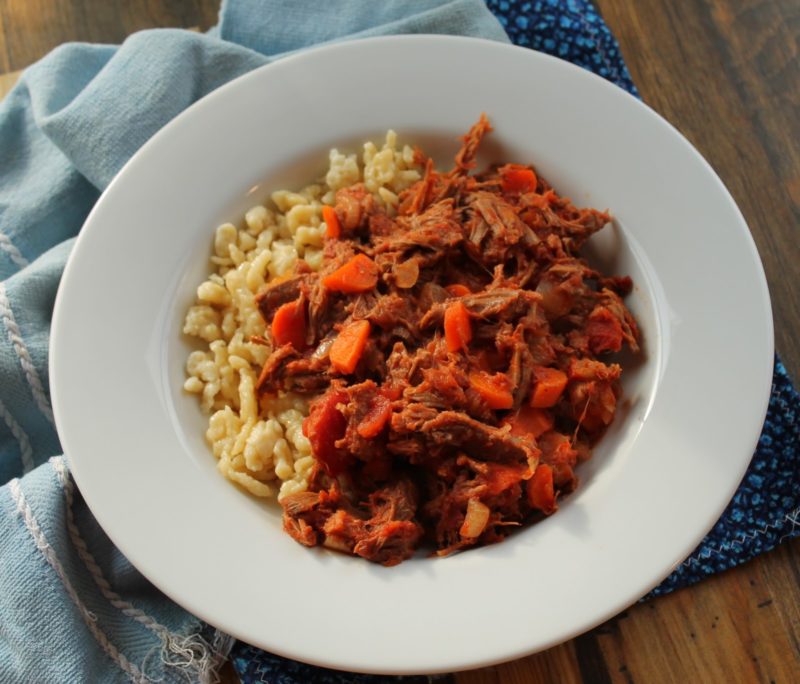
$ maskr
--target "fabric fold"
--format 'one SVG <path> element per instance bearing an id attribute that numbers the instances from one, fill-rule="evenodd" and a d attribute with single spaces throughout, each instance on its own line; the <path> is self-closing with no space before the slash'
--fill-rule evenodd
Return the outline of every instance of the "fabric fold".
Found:
<path id="1" fill-rule="evenodd" d="M 329 3 L 321 3 L 314 0 L 296 0 L 292 3 L 281 0 L 229 0 L 224 2 L 220 14 L 219 35 L 223 40 L 254 49 L 268 56 L 276 57 L 307 47 L 342 40 L 394 34 L 429 33 L 478 36 L 508 43 L 508 37 L 499 22 L 482 3 L 471 0 L 405 0 L 401 2 L 365 2 L 361 0 L 341 0 Z"/>

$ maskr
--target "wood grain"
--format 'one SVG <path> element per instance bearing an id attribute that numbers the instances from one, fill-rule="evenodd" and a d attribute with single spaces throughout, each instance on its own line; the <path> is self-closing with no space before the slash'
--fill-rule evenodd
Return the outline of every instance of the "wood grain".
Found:
<path id="1" fill-rule="evenodd" d="M 100 0 L 0 0 L 0 52 L 0 65 L 5 65 L 4 71 L 19 70 L 39 59 L 59 44 L 70 41 L 81 41 L 105 43 L 121 43 L 130 33 L 147 28 L 158 28 L 199 26 L 203 31 L 216 23 L 220 1 L 195 0 L 128 0 L 124 2 Z"/>
<path id="2" fill-rule="evenodd" d="M 670 0 L 597 0 L 597 5 L 620 42 L 622 51 L 644 100 L 674 124 L 714 166 L 743 211 L 760 252 L 771 290 L 778 348 L 795 379 L 800 375 L 800 145 L 800 64 L 798 60 L 800 5 L 796 0 L 711 0 L 675 3 Z M 454 684 L 602 683 L 741 682 L 800 682 L 800 540 L 795 540 L 742 566 L 665 597 L 634 606 L 591 632 L 547 651 L 503 665 L 455 674 Z M 132 32 L 147 27 L 198 26 L 203 30 L 215 22 L 219 0 L 105 2 L 101 0 L 0 0 L 0 96 L 16 76 L 8 73 L 28 65 L 62 42 L 78 40 L 116 43 Z M 230 684 L 237 680 L 230 665 L 222 678 Z"/>
<path id="3" fill-rule="evenodd" d="M 455 674 L 455 684 L 498 684 L 508 682 L 569 682 L 629 684 L 633 682 L 676 684 L 687 682 L 800 682 L 800 540 L 795 540 L 744 565 L 667 596 L 634 606 L 598 628 L 570 642 L 528 658 L 494 667 Z"/>
<path id="4" fill-rule="evenodd" d="M 5 37 L 6 31 L 5 22 L 7 18 L 0 6 L 0 73 L 4 74 L 10 72 L 12 69 L 8 60 L 8 48 Z"/>
<path id="5" fill-rule="evenodd" d="M 21 72 L 0 73 L 0 99 L 2 99 L 14 86 Z"/>

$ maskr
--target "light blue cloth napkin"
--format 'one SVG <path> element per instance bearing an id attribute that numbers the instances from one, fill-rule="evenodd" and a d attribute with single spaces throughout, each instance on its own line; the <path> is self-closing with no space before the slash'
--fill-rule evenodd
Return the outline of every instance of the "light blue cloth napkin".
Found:
<path id="1" fill-rule="evenodd" d="M 143 578 L 113 546 L 92 517 L 73 483 L 56 434 L 50 402 L 47 365 L 49 328 L 56 288 L 74 238 L 97 197 L 131 155 L 153 134 L 186 107 L 229 80 L 290 52 L 323 42 L 394 33 L 450 33 L 508 40 L 500 25 L 480 0 L 410 0 L 400 3 L 347 0 L 326 4 L 310 0 L 231 0 L 223 5 L 219 25 L 206 36 L 178 30 L 152 30 L 133 35 L 121 47 L 79 44 L 64 45 L 27 70 L 0 106 L 0 479 L 0 601 L 0 682 L 213 681 L 232 640 L 171 603 Z"/>

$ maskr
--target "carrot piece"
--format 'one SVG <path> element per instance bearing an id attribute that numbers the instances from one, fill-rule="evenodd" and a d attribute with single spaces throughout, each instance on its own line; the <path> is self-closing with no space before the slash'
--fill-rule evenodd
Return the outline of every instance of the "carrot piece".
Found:
<path id="1" fill-rule="evenodd" d="M 271 333 L 275 346 L 282 346 L 290 343 L 296 350 L 301 351 L 306 347 L 305 343 L 307 327 L 305 306 L 301 299 L 281 305 L 275 313 L 271 325 Z"/>
<path id="2" fill-rule="evenodd" d="M 359 435 L 366 439 L 371 439 L 378 435 L 391 417 L 392 410 L 391 401 L 385 394 L 378 394 L 366 414 L 359 423 L 356 429 Z"/>
<path id="3" fill-rule="evenodd" d="M 492 463 L 488 463 L 489 469 L 485 476 L 487 487 L 487 493 L 491 496 L 495 496 L 510 488 L 516 484 L 526 479 L 531 474 L 527 465 L 507 465 Z"/>
<path id="4" fill-rule="evenodd" d="M 323 279 L 323 285 L 330 290 L 348 293 L 359 293 L 368 291 L 374 288 L 377 283 L 379 272 L 377 265 L 368 257 L 362 254 L 358 254 L 341 267 Z"/>
<path id="5" fill-rule="evenodd" d="M 491 375 L 483 371 L 469 373 L 469 381 L 471 386 L 484 400 L 490 409 L 507 409 L 513 407 L 513 398 L 510 388 L 510 382 L 504 374 L 500 373 Z"/>
<path id="6" fill-rule="evenodd" d="M 509 422 L 511 426 L 511 434 L 524 437 L 532 436 L 537 439 L 543 434 L 551 430 L 554 425 L 554 418 L 550 412 L 541 408 L 534 408 L 530 406 L 522 406 Z"/>
<path id="7" fill-rule="evenodd" d="M 471 290 L 464 285 L 459 283 L 455 283 L 445 287 L 445 289 L 451 296 L 455 297 L 459 297 L 466 296 L 472 294 Z"/>
<path id="8" fill-rule="evenodd" d="M 530 400 L 530 405 L 535 408 L 548 408 L 555 405 L 566 387 L 567 381 L 567 375 L 562 371 L 558 369 L 542 366 L 534 366 L 533 373 L 534 384 Z"/>
<path id="9" fill-rule="evenodd" d="M 350 323 L 341 330 L 331 346 L 329 353 L 330 362 L 337 371 L 344 374 L 349 374 L 354 371 L 363 352 L 370 333 L 370 323 L 366 320 L 358 320 Z"/>
<path id="10" fill-rule="evenodd" d="M 332 206 L 326 205 L 322 209 L 322 214 L 323 220 L 326 224 L 326 237 L 331 238 L 339 238 L 341 235 L 341 226 L 336 211 Z"/>
<path id="11" fill-rule="evenodd" d="M 552 514 L 557 508 L 553 483 L 553 471 L 550 465 L 544 464 L 540 464 L 536 469 L 531 479 L 526 482 L 526 492 L 528 501 L 533 508 L 540 510 L 546 515 Z"/>
<path id="12" fill-rule="evenodd" d="M 535 173 L 532 169 L 519 165 L 509 164 L 499 169 L 501 181 L 502 190 L 507 193 L 521 193 L 534 192 L 537 186 L 538 180 Z"/>
<path id="13" fill-rule="evenodd" d="M 444 317 L 445 341 L 449 352 L 456 352 L 463 349 L 465 352 L 472 337 L 472 331 L 469 313 L 462 301 L 458 301 L 446 306 Z"/>

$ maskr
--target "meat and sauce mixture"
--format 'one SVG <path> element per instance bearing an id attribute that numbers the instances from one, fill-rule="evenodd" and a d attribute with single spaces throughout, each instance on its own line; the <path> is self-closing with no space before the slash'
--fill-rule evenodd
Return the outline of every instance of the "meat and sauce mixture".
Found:
<path id="1" fill-rule="evenodd" d="M 308 490 L 282 498 L 285 531 L 305 546 L 322 545 L 387 565 L 399 564 L 421 546 L 433 547 L 438 555 L 500 541 L 516 527 L 556 512 L 560 498 L 577 488 L 576 464 L 589 458 L 592 447 L 613 420 L 619 397 L 620 366 L 608 360 L 625 345 L 638 352 L 639 331 L 622 298 L 633 288 L 629 277 L 606 276 L 592 269 L 580 255 L 582 244 L 611 219 L 606 212 L 574 207 L 529 166 L 506 164 L 475 173 L 477 147 L 492 127 L 483 115 L 465 137 L 451 170 L 443 174 L 418 150 L 425 176 L 401 195 L 396 215 L 390 216 L 360 183 L 337 191 L 335 205 L 323 210 L 327 229 L 322 269 L 316 274 L 299 262 L 293 276 L 271 284 L 258 296 L 258 305 L 270 332 L 273 348 L 256 385 L 259 393 L 296 392 L 311 397 L 311 411 L 303 426 L 317 462 Z"/>

